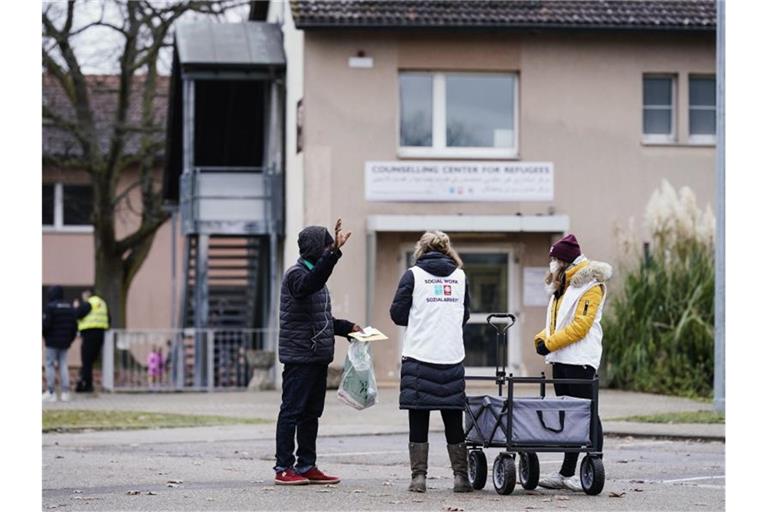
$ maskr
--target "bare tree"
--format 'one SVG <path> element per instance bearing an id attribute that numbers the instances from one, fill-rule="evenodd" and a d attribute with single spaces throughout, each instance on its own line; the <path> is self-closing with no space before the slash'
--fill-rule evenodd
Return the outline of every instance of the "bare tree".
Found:
<path id="1" fill-rule="evenodd" d="M 52 105 L 43 105 L 43 122 L 67 133 L 75 141 L 78 148 L 77 156 L 63 159 L 48 155 L 46 163 L 61 167 L 84 170 L 89 176 L 93 194 L 92 220 L 95 252 L 95 290 L 110 304 L 114 327 L 125 327 L 126 299 L 130 284 L 148 255 L 158 228 L 167 220 L 168 214 L 162 208 L 160 191 L 154 173 L 164 142 L 164 127 L 156 116 L 155 99 L 157 94 L 158 66 L 163 49 L 171 45 L 171 27 L 180 17 L 188 13 L 217 16 L 247 1 L 184 1 L 158 2 L 127 0 L 103 0 L 100 19 L 81 24 L 82 3 L 69 0 L 64 13 L 59 5 L 51 4 L 44 6 L 42 17 L 43 48 L 42 53 L 43 69 L 63 91 L 69 105 L 57 111 Z M 118 64 L 114 117 L 110 124 L 106 143 L 96 120 L 89 84 L 76 48 L 76 36 L 98 27 L 117 33 L 120 47 L 116 57 Z M 128 192 L 139 188 L 141 198 L 140 223 L 134 231 L 121 238 L 116 235 L 116 208 L 127 199 Z M 117 191 L 120 179 L 129 168 L 137 168 L 137 181 L 126 190 Z M 104 15 L 107 5 L 120 13 L 117 24 Z M 128 113 L 138 109 L 138 122 Z"/>

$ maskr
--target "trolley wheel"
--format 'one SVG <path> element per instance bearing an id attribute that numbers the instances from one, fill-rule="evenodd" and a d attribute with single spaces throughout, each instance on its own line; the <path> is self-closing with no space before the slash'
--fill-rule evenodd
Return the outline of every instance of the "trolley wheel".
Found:
<path id="1" fill-rule="evenodd" d="M 480 490 L 484 488 L 487 480 L 487 460 L 483 450 L 470 450 L 468 460 L 468 479 L 474 490 Z"/>
<path id="2" fill-rule="evenodd" d="M 586 455 L 582 461 L 580 468 L 580 478 L 582 487 L 585 493 L 589 495 L 595 495 L 600 494 L 603 489 L 605 481 L 605 471 L 602 459 L 594 456 Z"/>
<path id="3" fill-rule="evenodd" d="M 519 464 L 518 469 L 520 482 L 524 489 L 529 490 L 533 490 L 538 486 L 540 474 L 540 468 L 538 456 L 535 452 L 519 452 Z"/>
<path id="4" fill-rule="evenodd" d="M 514 458 L 510 454 L 504 453 L 500 453 L 496 458 L 493 465 L 493 482 L 495 490 L 498 494 L 505 495 L 512 493 L 516 484 L 516 474 Z"/>

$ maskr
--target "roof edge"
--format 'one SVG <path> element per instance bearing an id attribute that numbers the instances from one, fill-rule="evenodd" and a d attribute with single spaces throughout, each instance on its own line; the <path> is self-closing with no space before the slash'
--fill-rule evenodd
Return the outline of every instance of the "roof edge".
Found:
<path id="1" fill-rule="evenodd" d="M 359 23 L 349 24 L 329 22 L 296 22 L 296 28 L 302 30 L 344 30 L 365 29 L 376 30 L 387 29 L 401 31 L 422 30 L 427 29 L 434 30 L 449 29 L 453 30 L 460 29 L 470 30 L 487 29 L 514 31 L 527 30 L 570 31 L 592 30 L 604 32 L 612 31 L 623 32 L 716 32 L 716 25 L 708 26 L 655 25 L 624 26 L 600 24 L 570 24 L 566 25 L 542 24 L 454 24 L 407 24 Z"/>

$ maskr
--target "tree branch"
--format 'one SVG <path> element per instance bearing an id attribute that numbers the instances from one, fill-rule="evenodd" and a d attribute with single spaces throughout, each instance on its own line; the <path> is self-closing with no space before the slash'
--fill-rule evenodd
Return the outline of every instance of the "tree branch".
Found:
<path id="1" fill-rule="evenodd" d="M 115 196 L 114 200 L 112 201 L 114 206 L 117 206 L 123 199 L 127 197 L 130 192 L 134 189 L 138 187 L 142 184 L 142 180 L 138 180 L 133 183 L 120 193 L 119 195 Z"/>

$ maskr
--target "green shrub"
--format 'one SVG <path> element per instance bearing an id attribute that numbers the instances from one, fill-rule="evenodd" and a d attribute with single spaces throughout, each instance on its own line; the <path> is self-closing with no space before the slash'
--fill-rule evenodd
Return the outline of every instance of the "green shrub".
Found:
<path id="1" fill-rule="evenodd" d="M 646 227 L 652 239 L 644 252 L 639 251 L 633 235 L 623 235 L 625 260 L 622 264 L 623 286 L 609 298 L 608 312 L 603 323 L 604 367 L 602 377 L 607 386 L 622 389 L 687 396 L 711 397 L 714 368 L 714 219 L 709 208 L 704 212 L 700 211 L 691 190 L 683 187 L 678 195 L 668 183 L 663 182 L 660 190 L 654 192 L 646 210 Z"/>

